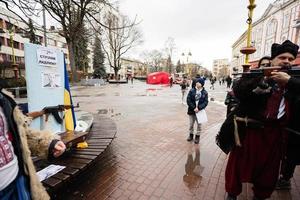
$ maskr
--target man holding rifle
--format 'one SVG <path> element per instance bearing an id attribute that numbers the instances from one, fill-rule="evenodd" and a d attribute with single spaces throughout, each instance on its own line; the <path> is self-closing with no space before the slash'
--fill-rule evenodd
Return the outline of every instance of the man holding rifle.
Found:
<path id="1" fill-rule="evenodd" d="M 241 78 L 233 89 L 236 97 L 240 101 L 239 105 L 243 116 L 237 116 L 241 120 L 237 122 L 240 127 L 243 126 L 243 133 L 244 137 L 240 139 L 240 144 L 234 147 L 231 151 L 229 156 L 225 174 L 225 187 L 228 194 L 227 200 L 235 200 L 242 190 L 242 183 L 246 182 L 253 183 L 254 200 L 259 200 L 269 198 L 274 190 L 276 185 L 281 160 L 285 152 L 287 136 L 286 128 L 294 115 L 294 108 L 290 108 L 292 100 L 297 94 L 291 89 L 295 88 L 293 80 L 286 72 L 280 72 L 281 69 L 285 69 L 291 67 L 297 55 L 299 46 L 287 40 L 281 44 L 273 43 L 271 51 L 271 65 L 275 67 L 280 67 L 277 72 L 273 71 L 269 77 L 260 77 L 242 76 Z"/>

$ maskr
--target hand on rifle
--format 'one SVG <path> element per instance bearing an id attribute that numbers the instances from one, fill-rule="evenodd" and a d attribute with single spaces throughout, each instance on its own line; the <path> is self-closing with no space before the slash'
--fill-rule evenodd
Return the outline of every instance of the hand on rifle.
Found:
<path id="1" fill-rule="evenodd" d="M 55 158 L 60 156 L 65 152 L 66 148 L 65 144 L 61 141 L 58 141 L 55 145 L 53 151 L 53 155 Z"/>
<path id="2" fill-rule="evenodd" d="M 291 77 L 290 75 L 284 72 L 273 71 L 272 73 L 271 71 L 271 75 L 270 79 L 271 78 L 279 84 L 284 86 L 285 85 L 286 85 L 288 81 Z"/>

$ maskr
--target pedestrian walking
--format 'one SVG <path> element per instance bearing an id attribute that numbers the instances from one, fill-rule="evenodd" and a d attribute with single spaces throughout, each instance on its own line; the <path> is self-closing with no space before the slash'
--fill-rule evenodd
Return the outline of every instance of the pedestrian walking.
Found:
<path id="1" fill-rule="evenodd" d="M 173 80 L 172 75 L 169 79 L 169 81 L 170 89 L 173 85 Z"/>
<path id="2" fill-rule="evenodd" d="M 232 78 L 228 75 L 226 78 L 227 88 L 231 89 L 229 88 L 231 88 Z"/>
<path id="3" fill-rule="evenodd" d="M 182 96 L 182 105 L 184 102 L 185 94 L 188 89 L 189 85 L 187 80 L 184 76 L 184 78 L 180 84 Z"/>
<path id="4" fill-rule="evenodd" d="M 196 83 L 195 88 L 192 88 L 189 92 L 187 99 L 188 110 L 187 114 L 189 115 L 189 137 L 188 135 L 187 141 L 192 141 L 194 138 L 194 124 L 196 123 L 197 128 L 194 142 L 195 144 L 199 144 L 200 139 L 201 127 L 201 123 L 198 123 L 197 119 L 196 114 L 197 113 L 202 110 L 205 109 L 208 103 L 208 94 L 204 87 L 204 81 L 202 78 L 198 78 L 195 82 Z"/>
<path id="5" fill-rule="evenodd" d="M 47 156 L 56 157 L 62 155 L 66 148 L 63 142 L 58 140 L 54 134 L 46 131 L 38 131 L 30 129 L 26 121 L 28 120 L 22 113 L 13 99 L 4 89 L 0 88 L 0 175 L 1 179 L 0 186 L 0 200 L 18 199 L 27 200 L 33 199 L 46 200 L 50 198 L 42 184 L 39 180 L 30 154 L 37 155 L 47 158 Z"/>
<path id="6" fill-rule="evenodd" d="M 226 200 L 236 200 L 242 189 L 242 183 L 245 182 L 253 183 L 253 191 L 254 195 L 253 199 L 258 200 L 266 199 L 270 197 L 275 188 L 279 172 L 280 162 L 282 158 L 287 134 L 285 128 L 288 122 L 289 116 L 292 114 L 284 94 L 288 89 L 273 77 L 266 79 L 263 77 L 254 78 L 246 76 L 242 76 L 233 89 L 235 97 L 239 100 L 239 106 L 241 110 L 240 116 L 235 116 L 235 121 L 239 128 L 243 129 L 240 145 L 237 137 L 236 144 L 231 151 L 229 156 L 225 174 L 225 188 L 228 195 Z M 271 66 L 280 66 L 284 68 L 292 65 L 297 55 L 299 47 L 295 44 L 287 40 L 281 44 L 274 43 L 271 48 Z M 263 80 L 264 84 L 261 84 Z M 267 83 L 268 87 L 265 87 Z"/>
<path id="7" fill-rule="evenodd" d="M 216 81 L 216 77 L 212 77 L 210 80 L 211 85 L 210 88 L 210 89 L 214 90 L 214 85 Z"/>
<path id="8" fill-rule="evenodd" d="M 131 84 L 133 84 L 133 80 L 134 82 L 133 77 L 133 76 L 131 76 Z"/>

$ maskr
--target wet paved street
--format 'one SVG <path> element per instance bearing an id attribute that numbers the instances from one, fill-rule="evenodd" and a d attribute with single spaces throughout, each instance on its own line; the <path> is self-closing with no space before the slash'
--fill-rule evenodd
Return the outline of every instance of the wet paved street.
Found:
<path id="1" fill-rule="evenodd" d="M 220 200 L 225 198 L 224 183 L 224 172 L 226 164 L 226 155 L 219 150 L 214 142 L 215 136 L 224 118 L 226 109 L 223 103 L 225 95 L 225 86 L 217 86 L 215 91 L 207 90 L 215 101 L 211 101 L 206 109 L 209 121 L 204 125 L 199 146 L 187 142 L 188 126 L 187 106 L 181 102 L 181 93 L 179 85 L 175 85 L 171 88 L 158 85 L 147 85 L 143 82 L 135 81 L 133 85 L 129 84 L 119 85 L 109 85 L 98 87 L 83 87 L 73 88 L 72 93 L 75 103 L 80 102 L 80 109 L 114 119 L 118 129 L 117 136 L 101 160 L 83 176 L 80 183 L 79 182 L 61 197 L 65 199 L 163 199 L 168 200 L 185 199 L 213 199 Z M 300 174 L 298 169 L 295 175 L 291 192 L 274 193 L 271 199 L 300 199 Z M 251 199 L 252 195 L 250 184 L 243 187 L 244 192 L 239 199 Z"/>

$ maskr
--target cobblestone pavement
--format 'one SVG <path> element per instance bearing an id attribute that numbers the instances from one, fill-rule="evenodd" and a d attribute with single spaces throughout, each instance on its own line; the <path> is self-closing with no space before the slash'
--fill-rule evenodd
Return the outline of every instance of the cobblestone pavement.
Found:
<path id="1" fill-rule="evenodd" d="M 225 86 L 217 86 L 215 91 L 208 90 L 211 98 L 216 100 L 210 102 L 206 110 L 208 114 L 209 121 L 204 124 L 199 145 L 187 142 L 188 128 L 187 106 L 181 102 L 181 92 L 179 86 L 175 85 L 171 88 L 158 85 L 147 85 L 142 82 L 136 81 L 132 84 L 109 85 L 98 87 L 80 87 L 71 89 L 75 103 L 79 102 L 82 110 L 113 118 L 116 122 L 118 128 L 117 137 L 98 163 L 76 183 L 62 195 L 63 199 L 152 199 L 178 200 L 199 199 L 214 199 L 218 200 L 225 199 L 224 178 L 224 172 L 226 164 L 226 155 L 219 150 L 214 142 L 215 136 L 224 118 L 226 109 L 223 104 L 225 93 Z M 300 174 L 298 169 L 292 183 L 293 189 L 289 192 L 274 192 L 272 199 L 300 199 Z M 239 199 L 252 199 L 251 186 L 245 184 Z"/>

